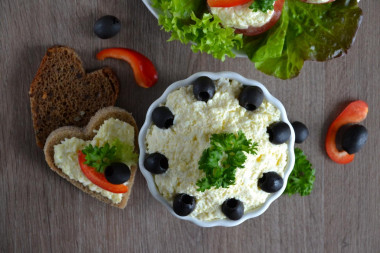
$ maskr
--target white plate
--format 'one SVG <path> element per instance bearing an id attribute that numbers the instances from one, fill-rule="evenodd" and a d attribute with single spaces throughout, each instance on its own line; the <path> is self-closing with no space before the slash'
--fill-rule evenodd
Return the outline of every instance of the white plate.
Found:
<path id="1" fill-rule="evenodd" d="M 294 152 L 294 146 L 295 138 L 294 131 L 289 121 L 284 107 L 281 102 L 271 95 L 264 85 L 254 80 L 248 79 L 234 72 L 222 72 L 218 73 L 206 72 L 198 72 L 184 80 L 178 81 L 170 85 L 165 91 L 162 96 L 152 103 L 148 110 L 144 124 L 141 129 L 138 137 L 140 151 L 139 164 L 140 170 L 147 181 L 148 187 L 152 195 L 170 211 L 175 216 L 181 219 L 190 221 L 201 227 L 205 227 L 222 226 L 229 227 L 238 225 L 246 220 L 260 215 L 265 212 L 272 202 L 280 196 L 283 192 L 285 190 L 288 178 L 294 166 L 295 157 Z M 242 218 L 236 221 L 226 219 L 211 221 L 202 221 L 190 216 L 179 216 L 175 214 L 170 203 L 160 195 L 154 181 L 153 176 L 144 166 L 144 161 L 146 154 L 146 145 L 145 141 L 148 128 L 152 125 L 151 117 L 152 111 L 158 106 L 166 101 L 168 94 L 181 87 L 189 85 L 200 76 L 207 76 L 214 80 L 225 78 L 233 79 L 245 85 L 257 86 L 262 89 L 265 99 L 266 99 L 280 110 L 281 120 L 289 125 L 291 130 L 291 136 L 287 143 L 288 145 L 288 162 L 284 174 L 284 184 L 281 190 L 275 193 L 270 195 L 264 204 L 258 208 L 244 214 Z"/>
<path id="2" fill-rule="evenodd" d="M 156 9 L 152 6 L 151 0 L 142 0 L 145 5 L 153 15 L 154 16 L 158 19 L 159 13 L 160 11 Z M 244 58 L 248 58 L 248 57 L 245 52 L 244 52 L 240 50 L 233 49 L 232 51 L 236 56 L 237 57 Z"/>

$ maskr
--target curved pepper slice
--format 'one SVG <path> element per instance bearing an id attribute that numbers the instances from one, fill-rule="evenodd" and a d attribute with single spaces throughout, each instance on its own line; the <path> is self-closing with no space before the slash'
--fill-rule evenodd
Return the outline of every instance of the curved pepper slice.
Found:
<path id="1" fill-rule="evenodd" d="M 139 86 L 146 88 L 153 86 L 157 82 L 158 78 L 157 72 L 152 62 L 146 57 L 140 53 L 130 49 L 124 48 L 109 48 L 100 51 L 95 57 L 99 60 L 103 60 L 107 58 L 112 58 L 124 60 L 130 64 L 134 73 L 135 80 Z"/>
<path id="2" fill-rule="evenodd" d="M 115 193 L 124 193 L 128 191 L 128 187 L 126 185 L 122 184 L 116 185 L 109 182 L 108 182 L 103 173 L 98 172 L 94 169 L 96 168 L 91 167 L 84 163 L 87 160 L 85 159 L 86 155 L 81 151 L 78 151 L 78 159 L 81 169 L 84 174 L 91 182 L 105 190 Z"/>
<path id="3" fill-rule="evenodd" d="M 208 5 L 211 7 L 231 7 L 245 4 L 252 1 L 253 0 L 207 0 Z"/>
<path id="4" fill-rule="evenodd" d="M 346 164 L 352 162 L 354 159 L 355 154 L 349 154 L 345 151 L 341 151 L 337 149 L 336 142 L 336 135 L 339 129 L 343 126 L 347 124 L 354 123 L 358 123 L 362 121 L 366 118 L 368 111 L 368 106 L 366 102 L 360 100 L 356 100 L 358 101 L 351 102 L 339 115 L 332 123 L 329 128 L 327 134 L 325 142 L 325 146 L 327 154 L 334 162 L 342 164 Z"/>

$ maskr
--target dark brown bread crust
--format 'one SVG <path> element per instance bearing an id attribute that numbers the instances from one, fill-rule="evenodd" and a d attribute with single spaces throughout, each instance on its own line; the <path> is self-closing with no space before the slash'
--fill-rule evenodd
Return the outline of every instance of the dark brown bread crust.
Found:
<path id="1" fill-rule="evenodd" d="M 103 68 L 87 74 L 82 66 L 82 62 L 73 49 L 63 46 L 55 46 L 48 49 L 46 54 L 42 60 L 37 73 L 30 87 L 29 91 L 32 115 L 37 145 L 42 148 L 48 135 L 54 130 L 60 127 L 71 125 L 79 127 L 85 126 L 93 115 L 100 109 L 104 107 L 114 105 L 118 96 L 119 90 L 119 83 L 117 77 L 110 68 Z"/>
<path id="2" fill-rule="evenodd" d="M 89 124 L 84 128 L 80 128 L 72 126 L 61 127 L 52 132 L 47 139 L 44 148 L 45 158 L 51 169 L 78 188 L 96 198 L 110 205 L 123 209 L 126 205 L 129 198 L 134 181 L 135 175 L 137 170 L 137 166 L 131 167 L 131 176 L 128 182 L 128 192 L 124 194 L 121 203 L 115 204 L 110 200 L 100 194 L 90 190 L 90 189 L 79 182 L 71 179 L 56 166 L 54 162 L 54 146 L 61 143 L 66 138 L 77 137 L 86 140 L 91 140 L 95 135 L 94 130 L 98 130 L 105 120 L 111 118 L 115 118 L 128 123 L 133 126 L 135 130 L 135 134 L 134 138 L 135 142 L 135 152 L 139 153 L 138 144 L 138 129 L 134 119 L 130 113 L 118 107 L 108 107 L 100 110 L 91 118 Z"/>

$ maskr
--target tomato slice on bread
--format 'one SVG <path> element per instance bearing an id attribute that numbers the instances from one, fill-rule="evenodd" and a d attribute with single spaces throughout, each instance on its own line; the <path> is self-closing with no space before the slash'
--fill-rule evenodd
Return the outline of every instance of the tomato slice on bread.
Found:
<path id="1" fill-rule="evenodd" d="M 116 185 L 111 183 L 105 178 L 104 173 L 97 172 L 94 168 L 84 163 L 86 160 L 86 156 L 82 151 L 78 151 L 78 161 L 82 171 L 87 178 L 93 183 L 103 189 L 114 193 L 124 193 L 128 191 L 128 187 L 124 184 L 120 184 Z"/>
<path id="2" fill-rule="evenodd" d="M 207 0 L 208 5 L 211 7 L 231 7 L 245 4 L 252 1 L 253 0 Z"/>
<path id="3" fill-rule="evenodd" d="M 251 26 L 246 29 L 235 29 L 235 33 L 240 33 L 246 36 L 253 36 L 261 34 L 265 32 L 275 25 L 281 16 L 281 15 L 285 0 L 276 0 L 274 4 L 274 12 L 270 20 L 262 26 L 260 27 L 255 27 Z"/>
<path id="4" fill-rule="evenodd" d="M 326 137 L 325 142 L 325 146 L 327 154 L 334 162 L 341 164 L 346 164 L 352 162 L 354 159 L 355 154 L 350 154 L 345 151 L 338 150 L 336 143 L 336 136 L 338 132 L 341 127 L 347 124 L 351 124 L 358 123 L 362 121 L 366 118 L 368 111 L 368 107 L 367 103 L 361 100 L 356 100 L 358 101 L 351 102 L 339 115 L 332 123 L 329 128 Z"/>

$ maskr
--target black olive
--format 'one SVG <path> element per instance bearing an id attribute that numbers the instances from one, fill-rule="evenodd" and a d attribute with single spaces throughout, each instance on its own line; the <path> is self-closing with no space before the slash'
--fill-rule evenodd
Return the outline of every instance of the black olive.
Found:
<path id="1" fill-rule="evenodd" d="M 154 124 L 158 127 L 163 129 L 167 129 L 171 126 L 173 125 L 174 117 L 174 116 L 170 110 L 170 109 L 164 106 L 162 106 L 154 109 L 152 113 L 152 120 Z"/>
<path id="2" fill-rule="evenodd" d="M 304 142 L 307 138 L 309 134 L 308 128 L 302 122 L 296 121 L 292 123 L 293 128 L 295 133 L 295 141 L 296 143 L 300 143 Z"/>
<path id="3" fill-rule="evenodd" d="M 112 163 L 111 165 L 107 166 L 104 172 L 105 177 L 107 180 L 108 181 L 113 184 L 122 184 L 130 179 L 131 172 L 129 168 L 126 164 L 122 163 Z"/>
<path id="4" fill-rule="evenodd" d="M 263 92 L 259 87 L 255 86 L 245 86 L 241 92 L 239 96 L 239 105 L 243 107 L 250 111 L 254 111 L 255 110 L 262 104 L 263 100 L 264 97 Z"/>
<path id="5" fill-rule="evenodd" d="M 103 39 L 107 39 L 112 37 L 119 33 L 121 26 L 120 20 L 119 19 L 115 17 L 110 15 L 107 15 L 100 18 L 95 22 L 94 27 L 94 32 L 99 38 Z"/>
<path id="6" fill-rule="evenodd" d="M 173 209 L 176 214 L 180 216 L 186 216 L 190 214 L 195 208 L 196 204 L 195 198 L 194 197 L 187 194 L 182 193 L 176 195 L 173 201 Z"/>
<path id="7" fill-rule="evenodd" d="M 278 191 L 282 188 L 283 184 L 283 179 L 280 175 L 275 172 L 266 172 L 268 173 L 263 173 L 263 177 L 259 178 L 258 183 L 259 188 L 260 188 L 264 191 L 269 193 L 273 193 Z"/>
<path id="8" fill-rule="evenodd" d="M 267 132 L 269 135 L 269 141 L 274 144 L 281 144 L 286 142 L 290 137 L 291 133 L 289 125 L 287 123 L 280 121 L 281 122 L 276 122 L 272 124 L 267 128 Z"/>
<path id="9" fill-rule="evenodd" d="M 226 216 L 228 218 L 232 220 L 238 220 L 243 216 L 244 212 L 244 207 L 243 203 L 239 200 L 234 198 L 232 198 L 224 201 L 222 205 L 222 211 Z"/>
<path id="10" fill-rule="evenodd" d="M 352 154 L 353 154 L 359 151 L 366 142 L 367 141 L 368 133 L 367 129 L 363 126 L 358 124 L 353 124 L 355 125 L 348 126 L 344 131 L 342 134 L 342 147 L 347 153 Z"/>
<path id="11" fill-rule="evenodd" d="M 206 102 L 214 96 L 215 92 L 215 85 L 213 80 L 208 77 L 204 76 L 202 76 L 198 78 L 193 82 L 193 91 L 194 95 L 197 100 Z"/>
<path id="12" fill-rule="evenodd" d="M 149 171 L 154 174 L 162 174 L 166 172 L 168 168 L 168 160 L 164 155 L 157 152 L 155 153 L 150 154 L 145 158 L 144 163 L 144 167 Z"/>

